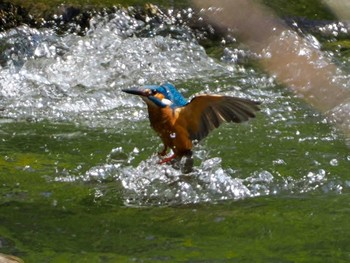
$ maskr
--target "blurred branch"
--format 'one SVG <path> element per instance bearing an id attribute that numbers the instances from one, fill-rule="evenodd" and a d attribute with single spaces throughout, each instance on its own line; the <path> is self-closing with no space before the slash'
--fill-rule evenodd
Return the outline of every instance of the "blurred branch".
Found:
<path id="1" fill-rule="evenodd" d="M 323 0 L 324 3 L 329 6 L 332 10 L 337 16 L 340 20 L 350 20 L 350 1 L 348 0 Z"/>
<path id="2" fill-rule="evenodd" d="M 331 122 L 335 123 L 344 130 L 346 135 L 350 136 L 350 89 L 346 87 L 346 83 L 339 83 L 336 78 L 340 71 L 332 61 L 322 53 L 319 47 L 290 29 L 271 10 L 255 1 L 247 0 L 222 0 L 218 1 L 212 0 L 193 0 L 196 7 L 205 11 L 202 15 L 211 23 L 222 28 L 232 28 L 240 37 L 245 44 L 253 51 L 263 55 L 262 65 L 269 74 L 274 75 L 279 82 L 283 83 L 317 109 L 324 113 L 329 118 Z"/>

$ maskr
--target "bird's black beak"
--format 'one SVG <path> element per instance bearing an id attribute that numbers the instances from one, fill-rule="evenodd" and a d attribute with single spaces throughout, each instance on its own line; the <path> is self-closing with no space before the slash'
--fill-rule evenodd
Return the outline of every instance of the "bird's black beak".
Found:
<path id="1" fill-rule="evenodd" d="M 122 89 L 122 91 L 127 93 L 135 95 L 144 96 L 146 97 L 150 95 L 148 89 L 136 88 L 133 88 L 129 89 Z"/>

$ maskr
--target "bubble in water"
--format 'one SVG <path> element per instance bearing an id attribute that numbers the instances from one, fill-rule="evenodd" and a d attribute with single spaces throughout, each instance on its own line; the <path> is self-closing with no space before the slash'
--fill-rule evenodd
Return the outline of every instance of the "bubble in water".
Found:
<path id="1" fill-rule="evenodd" d="M 136 147 L 134 147 L 133 152 L 135 154 L 139 154 L 140 150 Z"/>
<path id="2" fill-rule="evenodd" d="M 276 165 L 286 165 L 286 162 L 282 159 L 275 159 L 277 160 L 273 160 L 273 164 Z"/>
<path id="3" fill-rule="evenodd" d="M 251 196 L 259 196 L 266 195 L 270 194 L 272 185 L 274 180 L 274 176 L 268 171 L 263 171 L 259 172 L 255 172 L 251 177 L 246 178 L 245 182 L 247 186 L 251 193 Z"/>
<path id="4" fill-rule="evenodd" d="M 339 164 L 338 160 L 337 159 L 333 159 L 330 161 L 330 165 L 333 166 L 338 166 Z"/>
<path id="5" fill-rule="evenodd" d="M 312 182 L 320 182 L 325 179 L 326 172 L 324 171 L 326 170 L 320 169 L 317 173 L 313 172 L 310 172 L 307 174 L 307 178 L 309 178 L 309 181 Z"/>

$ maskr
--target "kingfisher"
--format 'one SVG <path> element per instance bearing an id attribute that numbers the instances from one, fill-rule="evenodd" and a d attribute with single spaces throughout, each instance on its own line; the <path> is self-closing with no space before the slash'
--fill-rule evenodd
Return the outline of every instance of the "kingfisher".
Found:
<path id="1" fill-rule="evenodd" d="M 164 145 L 164 149 L 157 154 L 164 157 L 160 162 L 161 164 L 169 162 L 175 159 L 180 159 L 185 156 L 192 157 L 192 148 L 194 142 L 198 142 L 205 138 L 213 129 L 218 128 L 223 122 L 231 122 L 240 123 L 256 116 L 256 112 L 260 110 L 258 102 L 243 98 L 222 95 L 208 94 L 197 95 L 189 101 L 185 99 L 172 83 L 166 83 L 161 85 L 147 85 L 138 88 L 124 89 L 121 91 L 131 94 L 140 96 L 147 104 L 150 123 L 152 127 L 160 137 Z M 167 154 L 168 149 L 171 149 L 173 153 L 170 157 L 164 158 Z"/>

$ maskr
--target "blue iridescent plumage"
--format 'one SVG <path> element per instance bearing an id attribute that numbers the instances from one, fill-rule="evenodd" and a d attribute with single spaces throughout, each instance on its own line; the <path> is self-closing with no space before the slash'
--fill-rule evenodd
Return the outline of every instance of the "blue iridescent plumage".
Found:
<path id="1" fill-rule="evenodd" d="M 157 85 L 145 85 L 144 87 L 145 89 L 149 89 L 155 91 L 164 95 L 166 99 L 170 100 L 173 103 L 169 106 L 172 108 L 182 107 L 188 104 L 188 102 L 178 91 L 175 87 L 175 86 L 170 83 L 166 83 L 159 86 Z M 163 107 L 167 106 L 162 103 L 151 98 L 157 105 Z"/>

